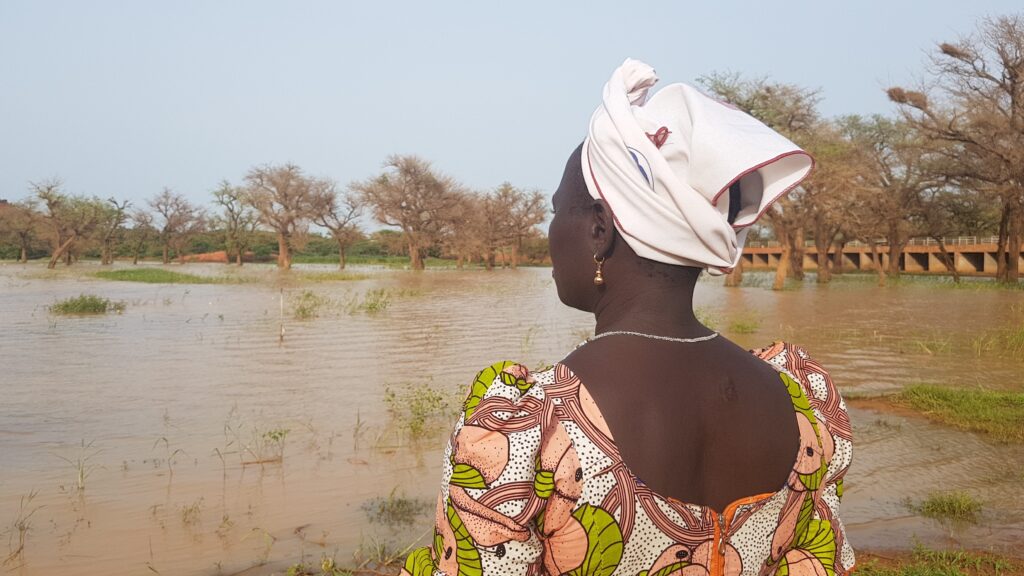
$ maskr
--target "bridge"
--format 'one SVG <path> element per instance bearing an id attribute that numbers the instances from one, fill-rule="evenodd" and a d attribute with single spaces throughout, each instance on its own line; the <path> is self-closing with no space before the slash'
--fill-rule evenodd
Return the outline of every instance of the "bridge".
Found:
<path id="1" fill-rule="evenodd" d="M 965 275 L 994 276 L 997 268 L 997 237 L 964 236 L 966 237 L 943 238 L 947 252 L 952 259 L 958 272 Z M 937 273 L 948 274 L 938 242 L 932 238 L 914 238 L 909 241 L 900 258 L 899 270 L 911 273 Z M 750 270 L 777 268 L 782 251 L 777 241 L 755 242 L 746 244 L 743 255 L 744 268 Z M 875 259 L 868 244 L 858 241 L 851 241 L 843 247 L 840 265 L 843 270 L 858 271 L 874 271 L 876 266 Z M 818 251 L 812 241 L 807 241 L 803 261 L 805 270 L 814 271 L 818 266 L 817 257 Z M 883 239 L 876 244 L 882 266 L 888 268 L 890 259 L 889 247 Z M 828 256 L 835 269 L 837 264 L 834 249 L 830 248 Z M 1024 271 L 1024 248 L 1017 256 L 1020 268 Z"/>

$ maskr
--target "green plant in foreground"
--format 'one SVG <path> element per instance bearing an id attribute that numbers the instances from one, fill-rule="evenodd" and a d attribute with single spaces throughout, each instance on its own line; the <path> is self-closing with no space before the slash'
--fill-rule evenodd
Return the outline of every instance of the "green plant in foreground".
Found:
<path id="1" fill-rule="evenodd" d="M 77 297 L 73 297 L 58 301 L 49 307 L 50 312 L 54 314 L 69 315 L 84 315 L 105 314 L 109 311 L 115 312 L 119 314 L 124 312 L 126 305 L 124 302 L 114 302 L 108 299 L 99 296 L 83 294 Z"/>
<path id="2" fill-rule="evenodd" d="M 1024 393 L 1004 392 L 974 389 L 960 389 L 920 384 L 911 386 L 893 396 L 893 401 L 897 404 L 909 407 L 920 412 L 929 419 L 961 429 L 984 433 L 1002 442 L 1024 443 Z"/>
<path id="3" fill-rule="evenodd" d="M 918 545 L 909 559 L 897 562 L 895 566 L 884 566 L 875 561 L 859 562 L 856 569 L 857 576 L 998 576 L 1004 573 L 1017 573 L 1015 563 L 1007 558 L 989 554 L 983 554 L 958 550 L 931 550 Z"/>
<path id="4" fill-rule="evenodd" d="M 907 501 L 906 505 L 911 511 L 926 517 L 941 520 L 972 523 L 976 522 L 982 508 L 982 503 L 968 493 L 961 491 L 954 491 L 950 492 L 938 492 L 932 493 L 922 501 L 917 503 Z"/>
<path id="5" fill-rule="evenodd" d="M 74 468 L 76 476 L 76 480 L 75 485 L 78 492 L 85 491 L 85 481 L 97 466 L 89 462 L 103 451 L 99 449 L 93 449 L 94 440 L 87 443 L 82 439 L 78 454 L 73 458 L 69 458 L 59 455 L 54 455 L 66 462 Z"/>

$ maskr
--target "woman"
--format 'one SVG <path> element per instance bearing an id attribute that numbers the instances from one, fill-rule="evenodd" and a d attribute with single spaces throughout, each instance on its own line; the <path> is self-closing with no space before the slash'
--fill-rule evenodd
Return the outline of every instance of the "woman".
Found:
<path id="1" fill-rule="evenodd" d="M 440 572 L 448 575 L 535 574 L 686 576 L 749 574 L 846 574 L 855 562 L 837 514 L 843 477 L 850 463 L 850 426 L 844 405 L 826 372 L 798 348 L 780 343 L 751 355 L 699 323 L 692 312 L 693 289 L 701 270 L 726 274 L 739 260 L 746 228 L 811 170 L 811 157 L 751 117 L 680 84 L 664 88 L 648 101 L 646 92 L 657 80 L 650 66 L 628 59 L 605 86 L 603 103 L 592 118 L 587 140 L 571 154 L 553 202 L 555 214 L 549 230 L 554 280 L 563 303 L 595 314 L 597 334 L 549 370 L 533 373 L 521 365 L 505 361 L 484 369 L 474 381 L 447 449 L 433 545 L 411 554 L 404 569 L 414 576 Z"/>

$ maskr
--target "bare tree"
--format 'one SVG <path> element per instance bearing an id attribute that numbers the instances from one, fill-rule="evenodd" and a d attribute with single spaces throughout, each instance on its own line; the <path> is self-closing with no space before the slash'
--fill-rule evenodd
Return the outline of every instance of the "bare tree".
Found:
<path id="1" fill-rule="evenodd" d="M 237 266 L 243 266 L 243 255 L 251 244 L 259 223 L 259 214 L 246 203 L 246 189 L 233 186 L 226 180 L 221 183 L 219 188 L 213 192 L 215 203 L 221 207 L 221 213 L 217 221 L 224 227 L 226 250 L 229 261 L 233 254 Z"/>
<path id="2" fill-rule="evenodd" d="M 453 212 L 461 202 L 460 187 L 452 178 L 435 172 L 427 161 L 415 156 L 392 155 L 386 160 L 383 173 L 376 177 L 354 184 L 353 189 L 361 194 L 366 204 L 372 208 L 374 217 L 380 223 L 401 229 L 410 254 L 410 267 L 415 270 L 423 270 L 426 250 L 437 242 L 453 226 Z"/>
<path id="3" fill-rule="evenodd" d="M 536 227 L 545 220 L 547 213 L 547 201 L 544 195 L 537 191 L 527 192 L 514 187 L 506 181 L 493 194 L 500 199 L 499 204 L 508 206 L 508 213 L 502 228 L 507 244 L 511 249 L 510 265 L 514 269 L 518 267 L 519 254 L 525 239 L 539 234 Z"/>
<path id="4" fill-rule="evenodd" d="M 87 198 L 76 196 L 68 196 L 61 191 L 62 183 L 59 179 L 50 179 L 30 184 L 34 193 L 44 205 L 46 210 L 45 218 L 49 221 L 54 235 L 54 249 L 48 264 L 49 269 L 55 268 L 57 263 L 63 258 L 67 266 L 71 264 L 72 248 L 75 242 L 90 235 L 100 223 L 105 209 L 103 202 L 96 198 Z"/>
<path id="5" fill-rule="evenodd" d="M 170 260 L 170 251 L 174 250 L 179 259 L 183 258 L 185 246 L 190 238 L 202 230 L 205 224 L 205 216 L 203 210 L 189 202 L 184 196 L 165 187 L 158 195 L 149 201 L 149 205 L 154 211 L 159 219 L 157 223 L 158 236 L 162 246 L 162 263 L 167 264 Z"/>
<path id="6" fill-rule="evenodd" d="M 96 231 L 97 240 L 101 248 L 101 265 L 109 265 L 113 263 L 115 247 L 118 241 L 123 235 L 124 231 L 123 227 L 129 217 L 127 211 L 131 201 L 126 200 L 119 202 L 113 198 L 109 198 L 106 205 Z"/>
<path id="7" fill-rule="evenodd" d="M 19 262 L 25 263 L 28 259 L 28 255 L 33 243 L 38 235 L 41 216 L 37 210 L 35 199 L 30 198 L 20 202 L 10 203 L 0 203 L 0 235 L 5 235 L 20 247 Z"/>
<path id="8" fill-rule="evenodd" d="M 151 214 L 144 210 L 139 209 L 132 212 L 130 217 L 132 222 L 132 227 L 127 234 L 128 238 L 131 243 L 132 257 L 132 264 L 137 266 L 140 255 L 144 249 L 149 238 L 155 234 L 153 227 L 153 218 Z"/>
<path id="9" fill-rule="evenodd" d="M 327 229 L 338 245 L 339 253 L 339 269 L 344 269 L 346 265 L 346 252 L 350 245 L 361 238 L 361 234 L 358 224 L 358 219 L 362 214 L 363 207 L 359 196 L 353 192 L 341 193 L 332 185 L 319 190 L 316 202 L 316 211 L 313 219 L 314 223 Z"/>
<path id="10" fill-rule="evenodd" d="M 285 164 L 278 166 L 268 165 L 252 168 L 246 176 L 246 200 L 259 214 L 261 223 L 272 230 L 276 234 L 278 242 L 278 255 L 277 264 L 279 268 L 290 269 L 292 261 L 292 251 L 299 236 L 306 231 L 309 223 L 316 213 L 318 199 L 323 191 L 333 186 L 332 181 L 306 176 L 299 167 L 292 164 Z"/>
<path id="11" fill-rule="evenodd" d="M 946 143 L 947 178 L 967 188 L 976 182 L 986 185 L 1001 206 L 1001 211 L 997 257 L 997 277 L 1004 282 L 1017 283 L 1020 275 L 1018 262 L 1024 230 L 1024 14 L 983 19 L 976 32 L 953 43 L 941 43 L 931 61 L 930 70 L 935 88 L 912 91 L 897 86 L 886 91 L 890 99 L 900 105 L 904 119 L 929 138 Z"/>

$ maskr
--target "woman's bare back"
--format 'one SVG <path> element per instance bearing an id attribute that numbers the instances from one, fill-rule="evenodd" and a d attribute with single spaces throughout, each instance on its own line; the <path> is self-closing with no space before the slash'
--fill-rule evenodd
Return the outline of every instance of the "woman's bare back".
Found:
<path id="1" fill-rule="evenodd" d="M 595 401 L 611 431 L 623 459 L 633 473 L 657 493 L 688 503 L 706 505 L 719 512 L 736 499 L 780 490 L 792 470 L 799 445 L 799 434 L 790 397 L 775 368 L 722 337 L 695 343 L 666 342 L 634 336 L 615 336 L 590 342 L 566 357 L 562 362 L 578 376 Z"/>

